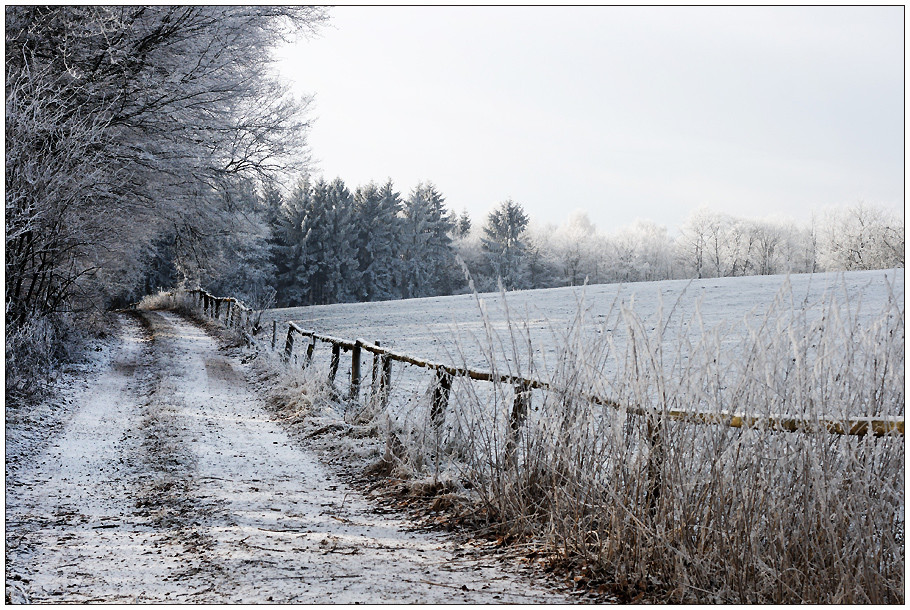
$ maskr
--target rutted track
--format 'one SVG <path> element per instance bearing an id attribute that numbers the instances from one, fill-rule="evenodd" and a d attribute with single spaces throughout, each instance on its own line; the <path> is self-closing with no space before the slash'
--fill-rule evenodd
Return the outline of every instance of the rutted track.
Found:
<path id="1" fill-rule="evenodd" d="M 379 514 L 355 492 L 346 488 L 269 418 L 237 367 L 203 331 L 171 313 L 142 313 L 142 319 L 124 318 L 122 340 L 111 364 L 84 389 L 73 390 L 74 413 L 59 435 L 26 466 L 7 476 L 7 600 L 41 602 L 360 602 L 440 603 L 563 602 L 567 600 L 461 550 L 445 537 L 405 531 L 407 522 Z"/>

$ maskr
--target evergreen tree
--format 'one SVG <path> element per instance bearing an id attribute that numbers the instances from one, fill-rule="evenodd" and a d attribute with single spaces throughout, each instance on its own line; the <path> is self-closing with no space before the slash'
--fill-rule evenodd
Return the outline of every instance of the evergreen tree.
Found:
<path id="1" fill-rule="evenodd" d="M 357 254 L 360 283 L 357 295 L 359 300 L 369 301 L 394 299 L 400 297 L 398 281 L 401 265 L 399 257 L 401 233 L 401 219 L 398 215 L 401 210 L 400 195 L 395 191 L 391 179 L 380 188 L 374 183 L 358 188 L 354 195 L 354 213 L 357 230 Z"/>
<path id="2" fill-rule="evenodd" d="M 453 284 L 454 254 L 451 235 L 456 225 L 444 204 L 444 199 L 432 183 L 418 184 L 404 203 L 403 210 L 403 250 L 402 254 L 404 283 L 402 292 L 404 297 L 410 298 L 451 293 Z"/>
<path id="3" fill-rule="evenodd" d="M 455 237 L 462 239 L 466 238 L 470 233 L 472 225 L 467 209 L 464 209 L 462 213 L 458 218 L 454 232 Z"/>
<path id="4" fill-rule="evenodd" d="M 275 244 L 272 252 L 276 270 L 277 303 L 279 307 L 304 305 L 308 278 L 304 268 L 305 262 L 304 244 L 305 238 L 304 223 L 311 206 L 313 189 L 307 176 L 300 180 L 290 196 L 280 207 L 275 223 L 274 237 Z"/>
<path id="5" fill-rule="evenodd" d="M 352 237 L 356 234 L 353 219 L 353 196 L 339 177 L 330 183 L 320 179 L 309 188 L 305 182 L 299 186 L 283 209 L 281 238 L 285 245 L 280 250 L 283 259 L 282 266 L 287 269 L 278 282 L 282 292 L 282 303 L 290 305 L 306 305 L 356 301 L 360 277 L 355 247 Z"/>
<path id="6" fill-rule="evenodd" d="M 275 274 L 273 285 L 275 292 L 276 304 L 281 290 L 279 278 L 287 271 L 284 265 L 284 259 L 281 253 L 281 249 L 284 244 L 280 235 L 279 220 L 284 199 L 278 187 L 273 183 L 267 183 L 263 188 L 263 216 L 267 231 L 266 244 L 268 252 L 269 262 Z"/>
<path id="7" fill-rule="evenodd" d="M 310 260 L 319 266 L 324 275 L 322 294 L 310 302 L 317 303 L 350 302 L 357 301 L 361 288 L 361 275 L 358 262 L 357 229 L 354 219 L 354 201 L 352 195 L 341 178 L 335 178 L 324 190 L 327 198 L 323 207 L 325 224 L 321 232 L 321 243 L 313 251 L 314 256 Z M 317 188 L 317 193 L 323 193 L 321 189 Z"/>
<path id="8" fill-rule="evenodd" d="M 505 289 L 526 289 L 529 285 L 526 255 L 526 247 L 523 236 L 529 221 L 529 219 L 522 206 L 508 199 L 488 215 L 487 223 L 483 228 L 482 248 L 487 254 L 492 277 L 501 278 Z"/>

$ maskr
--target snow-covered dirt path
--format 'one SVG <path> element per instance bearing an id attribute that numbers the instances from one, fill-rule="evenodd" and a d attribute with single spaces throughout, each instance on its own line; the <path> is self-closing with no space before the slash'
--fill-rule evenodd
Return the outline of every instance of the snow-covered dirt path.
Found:
<path id="1" fill-rule="evenodd" d="M 330 472 L 272 421 L 245 381 L 237 363 L 220 352 L 214 339 L 176 315 L 144 312 L 144 329 L 134 318 L 124 318 L 122 341 L 111 361 L 89 384 L 72 390 L 73 415 L 61 431 L 31 462 L 6 476 L 7 599 L 14 602 L 104 602 L 493 603 L 568 602 L 568 598 L 552 593 L 439 535 L 406 531 L 407 521 L 376 513 L 366 499 L 332 478 Z"/>

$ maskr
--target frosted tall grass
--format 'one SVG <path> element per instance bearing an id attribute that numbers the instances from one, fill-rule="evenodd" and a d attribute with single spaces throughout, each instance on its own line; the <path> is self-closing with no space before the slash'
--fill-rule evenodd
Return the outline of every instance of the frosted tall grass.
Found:
<path id="1" fill-rule="evenodd" d="M 860 305 L 833 291 L 820 303 L 801 303 L 786 284 L 771 307 L 760 316 L 748 316 L 740 323 L 706 327 L 698 310 L 686 318 L 662 306 L 654 319 L 641 319 L 629 305 L 617 302 L 598 323 L 586 319 L 583 300 L 574 322 L 557 333 L 557 357 L 550 363 L 537 362 L 527 327 L 510 320 L 507 331 L 498 331 L 487 321 L 479 347 L 494 370 L 544 379 L 554 389 L 532 392 L 533 407 L 515 440 L 508 423 L 515 398 L 512 385 L 462 382 L 453 386 L 452 407 L 433 451 L 443 450 L 481 497 L 487 516 L 502 530 L 543 539 L 586 575 L 619 590 L 646 585 L 675 601 L 858 603 L 892 603 L 904 600 L 904 437 L 840 436 L 821 431 L 788 433 L 761 426 L 738 428 L 671 421 L 665 414 L 673 410 L 814 418 L 904 415 L 904 311 L 892 292 L 876 314 L 860 316 Z M 650 416 L 595 403 L 589 397 L 599 396 L 629 407 L 648 407 Z"/>

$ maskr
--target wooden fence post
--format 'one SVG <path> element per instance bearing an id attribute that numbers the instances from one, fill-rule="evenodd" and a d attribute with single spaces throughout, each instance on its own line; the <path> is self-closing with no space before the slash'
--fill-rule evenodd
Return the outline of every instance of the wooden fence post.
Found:
<path id="1" fill-rule="evenodd" d="M 525 421 L 531 402 L 531 390 L 530 386 L 526 380 L 519 380 L 514 385 L 514 400 L 510 420 L 510 426 L 513 436 L 517 438 L 518 431 Z"/>
<path id="2" fill-rule="evenodd" d="M 381 368 L 380 367 L 381 358 L 380 354 L 373 353 L 372 356 L 371 385 L 371 392 L 375 395 L 378 389 L 377 385 Z M 380 342 L 376 340 L 375 344 L 378 348 L 380 346 Z"/>
<path id="3" fill-rule="evenodd" d="M 431 409 L 431 419 L 435 427 L 439 428 L 444 421 L 452 382 L 452 375 L 442 368 L 437 368 L 436 383 L 434 388 L 433 399 Z"/>
<path id="4" fill-rule="evenodd" d="M 227 301 L 226 316 L 226 326 L 229 328 L 233 327 L 234 320 L 235 314 L 235 309 L 234 302 L 230 300 Z"/>
<path id="5" fill-rule="evenodd" d="M 215 298 L 215 312 L 213 317 L 217 320 L 218 318 L 219 320 L 220 313 L 221 299 L 219 298 Z"/>
<path id="6" fill-rule="evenodd" d="M 380 357 L 381 367 L 379 385 L 380 403 L 383 408 L 387 407 L 390 390 L 391 381 L 392 361 L 385 353 Z"/>
<path id="7" fill-rule="evenodd" d="M 505 451 L 507 460 L 513 467 L 517 464 L 516 453 L 519 437 L 519 432 L 526 419 L 531 403 L 531 388 L 529 383 L 525 380 L 516 380 L 513 385 L 514 391 L 514 400 L 509 422 L 510 426 L 510 435 L 506 443 Z"/>
<path id="8" fill-rule="evenodd" d="M 353 400 L 358 398 L 361 380 L 361 343 L 358 339 L 351 351 L 351 379 L 350 398 Z"/>
<path id="9" fill-rule="evenodd" d="M 656 520 L 659 499 L 661 494 L 662 472 L 664 457 L 661 429 L 662 417 L 649 415 L 647 423 L 647 441 L 649 445 L 648 468 L 648 481 L 647 500 L 648 514 L 652 521 Z"/>
<path id="10" fill-rule="evenodd" d="M 293 349 L 294 338 L 293 337 L 293 328 L 289 325 L 285 344 L 284 353 L 284 360 L 287 361 L 289 360 Z"/>
<path id="11" fill-rule="evenodd" d="M 329 377 L 329 383 L 333 383 L 336 376 L 340 358 L 340 347 L 337 343 L 332 343 L 332 350 L 330 366 Z"/>
<path id="12" fill-rule="evenodd" d="M 308 368 L 312 362 L 315 345 L 315 338 L 311 338 L 311 340 L 308 344 L 306 350 L 306 356 L 304 361 L 303 368 Z"/>
<path id="13" fill-rule="evenodd" d="M 273 320 L 272 325 L 272 331 L 271 348 L 273 352 L 276 348 L 277 328 L 277 320 Z"/>

